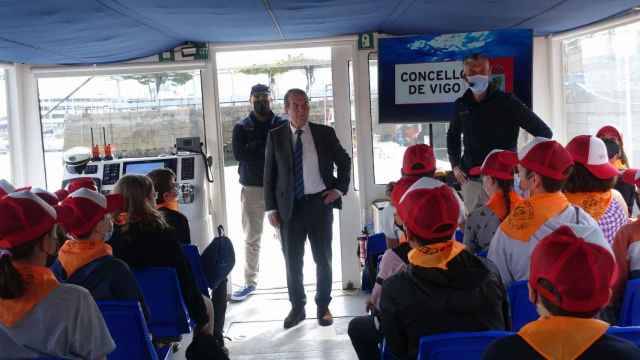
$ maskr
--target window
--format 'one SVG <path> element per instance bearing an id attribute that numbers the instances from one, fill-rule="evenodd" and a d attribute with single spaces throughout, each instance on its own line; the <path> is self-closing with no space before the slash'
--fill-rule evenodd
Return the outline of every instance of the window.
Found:
<path id="1" fill-rule="evenodd" d="M 10 153 L 9 118 L 7 88 L 7 71 L 0 68 L 0 170 L 0 179 L 5 179 L 12 182 L 12 171 Z"/>
<path id="2" fill-rule="evenodd" d="M 633 167 L 640 166 L 640 71 L 640 22 L 635 23 L 564 40 L 562 44 L 563 67 L 562 76 L 562 86 L 564 94 L 564 118 L 567 128 L 567 141 L 578 135 L 585 134 L 595 134 L 602 125 L 612 124 L 625 134 L 625 151 Z"/>
<path id="3" fill-rule="evenodd" d="M 452 170 L 448 161 L 446 142 L 446 134 L 449 123 L 416 123 L 394 124 L 380 124 L 378 113 L 378 77 L 377 60 L 374 53 L 369 60 L 370 91 L 373 146 L 374 172 L 375 184 L 384 185 L 401 177 L 401 169 L 404 152 L 410 145 L 421 143 L 431 144 L 433 146 L 437 162 L 436 166 L 438 170 Z"/>
<path id="4" fill-rule="evenodd" d="M 39 78 L 38 83 L 47 186 L 51 191 L 59 188 L 63 178 L 63 152 L 75 146 L 90 147 L 93 141 L 103 150 L 104 137 L 115 148 L 115 157 L 132 157 L 155 156 L 174 152 L 175 138 L 194 136 L 204 139 L 204 128 L 200 74 L 199 70 L 142 74 L 130 74 L 45 78 Z"/>

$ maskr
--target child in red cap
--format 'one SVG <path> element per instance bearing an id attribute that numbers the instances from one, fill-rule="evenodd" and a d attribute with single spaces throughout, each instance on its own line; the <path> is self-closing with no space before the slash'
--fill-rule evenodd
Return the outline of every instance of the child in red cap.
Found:
<path id="1" fill-rule="evenodd" d="M 574 160 L 574 168 L 564 188 L 565 195 L 571 203 L 582 208 L 597 221 L 607 241 L 611 243 L 619 228 L 628 222 L 627 206 L 621 195 L 613 188 L 619 175 L 618 170 L 609 163 L 606 146 L 602 140 L 594 136 L 581 135 L 575 137 L 567 144 L 566 148 Z"/>
<path id="2" fill-rule="evenodd" d="M 640 359 L 640 350 L 628 341 L 606 334 L 610 324 L 593 318 L 607 305 L 611 296 L 611 286 L 615 276 L 615 261 L 609 250 L 597 244 L 603 241 L 586 240 L 581 234 L 585 231 L 578 226 L 565 226 L 560 227 L 540 241 L 531 256 L 531 266 L 529 282 L 529 298 L 536 306 L 541 318 L 526 325 L 515 335 L 497 340 L 486 351 L 484 359 L 545 359 L 562 360 L 585 359 Z M 600 232 L 590 231 L 587 236 L 603 237 Z"/>
<path id="3" fill-rule="evenodd" d="M 402 179 L 407 179 L 413 182 L 422 177 L 434 177 L 436 169 L 436 161 L 433 148 L 426 144 L 418 144 L 410 146 L 404 151 L 403 162 L 401 171 Z M 384 208 L 381 215 L 382 231 L 384 233 L 388 248 L 393 248 L 402 242 L 401 233 L 396 225 L 397 219 L 395 206 L 391 203 Z M 394 192 L 392 187 L 391 192 Z"/>
<path id="4" fill-rule="evenodd" d="M 626 284 L 628 280 L 640 278 L 640 219 L 636 219 L 620 228 L 614 238 L 612 247 L 616 260 L 618 275 L 613 290 L 613 297 L 611 303 L 611 311 L 607 312 L 614 315 L 619 313 L 619 308 L 625 289 Z M 637 189 L 640 185 L 640 170 L 634 169 L 627 169 L 621 177 L 621 180 Z"/>
<path id="5" fill-rule="evenodd" d="M 54 231 L 58 216 L 55 209 L 30 191 L 24 191 L 7 194 L 0 201 L 0 357 L 11 359 L 37 358 L 44 354 L 58 358 L 101 359 L 114 350 L 115 346 L 96 303 L 85 289 L 71 284 L 60 284 L 45 265 L 48 257 L 53 256 L 57 248 Z"/>
<path id="6" fill-rule="evenodd" d="M 371 295 L 367 301 L 366 310 L 372 314 L 370 315 L 356 317 L 349 322 L 348 334 L 359 358 L 362 359 L 377 359 L 379 355 L 377 349 L 377 344 L 382 341 L 382 335 L 379 324 L 380 308 L 380 298 L 382 291 L 382 286 L 385 279 L 397 273 L 405 270 L 409 262 L 408 258 L 408 254 L 411 248 L 404 232 L 404 225 L 401 219 L 395 213 L 394 220 L 394 225 L 402 235 L 399 236 L 405 239 L 397 246 L 387 249 L 382 257 Z M 397 207 L 400 199 L 408 188 L 412 186 L 420 178 L 409 176 L 400 179 L 395 185 L 391 194 L 391 202 L 390 206 Z"/>
<path id="7" fill-rule="evenodd" d="M 112 256 L 112 247 L 105 242 L 112 232 L 113 228 L 111 214 L 118 212 L 123 208 L 122 196 L 118 195 L 111 195 L 105 196 L 88 188 L 81 187 L 66 198 L 60 205 L 60 222 L 69 237 L 59 251 L 57 259 L 51 268 L 58 281 L 85 287 L 97 301 L 102 300 L 134 300 L 139 302 L 148 319 L 148 310 L 145 304 L 142 293 L 136 280 L 126 263 Z"/>
<path id="8" fill-rule="evenodd" d="M 520 186 L 529 192 L 529 197 L 519 203 L 502 223 L 490 243 L 488 257 L 498 268 L 504 284 L 507 288 L 514 281 L 529 279 L 530 257 L 531 253 L 540 240 L 563 224 L 576 223 L 593 227 L 596 231 L 601 231 L 593 218 L 583 210 L 570 204 L 562 190 L 572 170 L 573 162 L 570 154 L 556 141 L 543 138 L 535 138 L 518 152 L 518 172 L 520 179 Z M 604 240 L 601 245 L 610 249 L 609 245 Z"/>
<path id="9" fill-rule="evenodd" d="M 483 187 L 489 198 L 485 205 L 472 211 L 465 222 L 465 226 L 463 242 L 472 253 L 486 252 L 492 239 L 500 224 L 522 199 L 514 190 L 514 171 L 517 164 L 517 156 L 513 151 L 495 149 L 489 153 L 481 166 L 470 169 L 469 174 L 473 176 L 481 176 Z"/>
<path id="10" fill-rule="evenodd" d="M 386 279 L 383 284 L 380 304 L 381 312 L 382 331 L 392 352 L 402 359 L 416 359 L 419 339 L 423 336 L 452 331 L 476 331 L 505 329 L 507 325 L 506 302 L 505 290 L 496 271 L 492 271 L 485 261 L 466 251 L 464 245 L 451 239 L 457 227 L 461 208 L 452 189 L 435 179 L 423 178 L 412 185 L 399 200 L 398 213 L 402 220 L 412 250 L 408 253 L 409 265 L 407 269 Z"/>

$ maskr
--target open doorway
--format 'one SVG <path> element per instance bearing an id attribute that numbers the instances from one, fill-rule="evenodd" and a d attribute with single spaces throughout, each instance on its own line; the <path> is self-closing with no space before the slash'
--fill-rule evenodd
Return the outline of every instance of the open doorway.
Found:
<path id="1" fill-rule="evenodd" d="M 258 84 L 264 84 L 270 87 L 272 100 L 271 108 L 275 114 L 285 117 L 283 98 L 286 91 L 292 88 L 300 88 L 306 91 L 310 98 L 310 121 L 334 127 L 334 107 L 332 81 L 332 51 L 330 47 L 317 47 L 315 48 L 298 48 L 216 52 L 220 123 L 224 153 L 224 161 L 225 205 L 228 227 L 227 233 L 232 240 L 236 251 L 236 265 L 231 275 L 234 290 L 244 285 L 245 251 L 245 236 L 241 220 L 241 186 L 239 182 L 238 163 L 232 153 L 232 131 L 235 124 L 249 115 L 252 108 L 249 102 L 251 86 Z M 258 279 L 258 289 L 271 289 L 286 288 L 286 275 L 284 261 L 277 232 L 265 218 L 263 222 Z M 340 239 L 340 218 L 337 209 L 334 213 L 333 232 L 333 282 L 340 282 L 342 277 Z M 308 241 L 304 259 L 304 285 L 315 284 L 315 267 Z"/>

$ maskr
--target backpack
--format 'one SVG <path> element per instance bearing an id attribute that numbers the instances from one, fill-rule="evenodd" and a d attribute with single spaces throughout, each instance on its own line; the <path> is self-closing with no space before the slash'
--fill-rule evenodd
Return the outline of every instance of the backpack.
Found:
<path id="1" fill-rule="evenodd" d="M 221 224 L 217 229 L 218 234 L 201 254 L 201 261 L 203 269 L 209 288 L 215 290 L 227 277 L 235 265 L 235 254 L 232 242 L 225 234 L 223 226 Z"/>

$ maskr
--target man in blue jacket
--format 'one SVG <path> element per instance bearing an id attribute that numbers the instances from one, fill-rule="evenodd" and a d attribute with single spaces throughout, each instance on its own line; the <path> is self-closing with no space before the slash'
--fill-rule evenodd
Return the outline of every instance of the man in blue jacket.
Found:
<path id="1" fill-rule="evenodd" d="M 234 157 L 239 161 L 239 172 L 241 186 L 242 223 L 245 236 L 245 286 L 232 294 L 231 301 L 243 301 L 256 289 L 259 266 L 259 254 L 265 209 L 263 185 L 263 178 L 266 142 L 269 131 L 286 122 L 271 111 L 271 99 L 269 86 L 258 84 L 251 88 L 250 101 L 253 108 L 249 116 L 234 125 L 232 143 Z"/>

